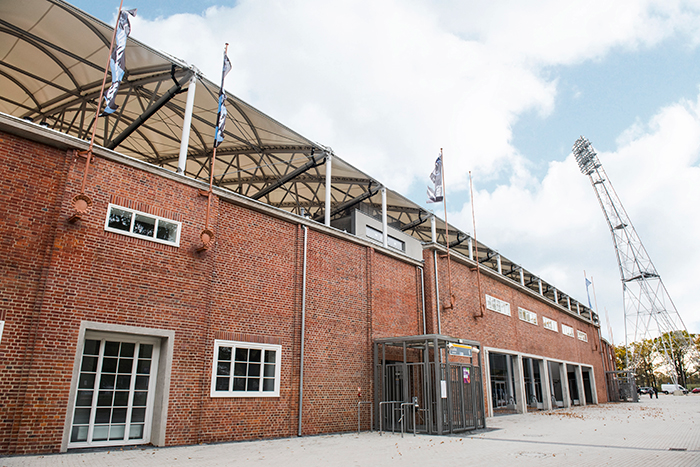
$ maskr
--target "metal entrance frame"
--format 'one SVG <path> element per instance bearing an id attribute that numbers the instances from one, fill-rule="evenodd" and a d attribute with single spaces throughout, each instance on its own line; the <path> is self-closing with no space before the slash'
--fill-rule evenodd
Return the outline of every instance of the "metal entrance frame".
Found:
<path id="1" fill-rule="evenodd" d="M 622 371 L 609 371 L 605 372 L 607 385 L 608 399 L 611 402 L 638 402 L 638 398 L 635 375 L 632 371 L 624 370 Z"/>
<path id="2" fill-rule="evenodd" d="M 381 424 L 384 430 L 399 430 L 405 426 L 406 431 L 441 435 L 485 428 L 485 416 L 480 353 L 481 348 L 478 342 L 441 335 L 425 335 L 375 339 L 374 344 L 374 405 L 376 425 Z M 415 411 L 415 423 L 410 411 L 404 411 L 401 404 L 407 403 L 417 404 Z"/>

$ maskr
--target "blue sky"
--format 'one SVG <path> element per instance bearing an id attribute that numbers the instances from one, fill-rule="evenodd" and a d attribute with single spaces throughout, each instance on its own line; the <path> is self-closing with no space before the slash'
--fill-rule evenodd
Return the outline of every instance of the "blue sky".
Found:
<path id="1" fill-rule="evenodd" d="M 440 148 L 444 147 L 447 178 L 449 222 L 470 233 L 472 229 L 467 172 L 473 171 L 479 240 L 585 303 L 584 269 L 594 280 L 602 319 L 608 311 L 616 343 L 624 340 L 621 286 L 609 231 L 588 178 L 581 175 L 569 151 L 580 134 L 590 139 L 690 332 L 700 332 L 700 307 L 696 306 L 694 264 L 700 263 L 696 232 L 700 231 L 700 104 L 699 5 L 683 1 L 635 0 L 570 2 L 511 0 L 492 2 L 376 0 L 372 2 L 304 0 L 180 1 L 129 1 L 124 7 L 140 9 L 131 36 L 196 66 L 213 81 L 220 70 L 220 50 L 227 41 L 233 69 L 226 82 L 226 89 L 307 137 L 333 149 L 337 155 L 419 203 L 423 204 L 428 177 Z M 119 2 L 77 0 L 72 4 L 109 23 L 114 21 Z M 441 207 L 424 204 L 441 216 Z"/>

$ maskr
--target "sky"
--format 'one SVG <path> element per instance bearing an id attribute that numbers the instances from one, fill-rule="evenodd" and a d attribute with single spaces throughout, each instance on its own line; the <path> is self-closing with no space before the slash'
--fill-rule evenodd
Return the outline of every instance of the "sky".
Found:
<path id="1" fill-rule="evenodd" d="M 125 0 L 124 8 L 139 8 L 132 22 L 132 37 L 197 67 L 213 82 L 220 73 L 222 50 L 226 42 L 233 69 L 226 79 L 226 90 L 308 138 L 332 149 L 337 156 L 444 218 L 442 207 L 425 203 L 428 178 L 441 147 L 444 154 L 449 222 L 466 232 L 473 233 L 468 174 L 473 178 L 477 239 L 581 302 L 588 303 L 583 273 L 593 280 L 603 336 L 619 345 L 624 339 L 622 289 L 611 235 L 589 179 L 580 173 L 570 150 L 580 134 L 590 139 L 608 176 L 690 333 L 700 333 L 700 310 L 695 296 L 699 283 L 693 267 L 699 263 L 700 194 L 700 1 L 648 0 L 529 1 L 391 0 L 356 1 L 298 0 L 207 0 L 193 1 Z M 75 0 L 70 3 L 113 25 L 119 5 L 117 1 Z"/>

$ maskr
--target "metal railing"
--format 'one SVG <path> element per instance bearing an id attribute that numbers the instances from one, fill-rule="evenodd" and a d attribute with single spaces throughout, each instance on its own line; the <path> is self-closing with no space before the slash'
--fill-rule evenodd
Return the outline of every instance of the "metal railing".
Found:
<path id="1" fill-rule="evenodd" d="M 358 434 L 360 433 L 361 429 L 361 415 L 360 411 L 363 404 L 369 404 L 370 406 L 370 430 L 372 430 L 373 426 L 373 405 L 372 401 L 358 401 L 357 407 L 358 417 Z"/>

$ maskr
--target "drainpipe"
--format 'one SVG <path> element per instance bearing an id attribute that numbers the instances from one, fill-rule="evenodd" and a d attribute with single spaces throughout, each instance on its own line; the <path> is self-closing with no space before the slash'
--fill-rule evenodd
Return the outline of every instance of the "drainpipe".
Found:
<path id="1" fill-rule="evenodd" d="M 300 372 L 299 395 L 299 405 L 298 428 L 298 436 L 302 436 L 302 419 L 303 397 L 304 366 L 305 320 L 306 291 L 307 261 L 307 246 L 308 230 L 307 226 L 303 225 L 301 226 L 304 231 L 303 254 L 302 290 L 301 325 L 301 338 L 300 361 Z"/>
<path id="2" fill-rule="evenodd" d="M 178 161 L 178 167 L 177 172 L 181 174 L 185 174 L 187 159 L 187 155 L 193 109 L 196 87 L 197 77 L 195 72 L 190 79 L 188 90 L 184 117 L 180 149 Z"/>
<path id="3" fill-rule="evenodd" d="M 427 334 L 426 321 L 426 310 L 425 299 L 424 276 L 424 271 L 422 267 L 418 267 L 419 271 L 420 271 L 421 287 L 422 309 L 423 332 L 423 334 Z"/>
<path id="4" fill-rule="evenodd" d="M 441 335 L 441 322 L 440 309 L 439 286 L 437 266 L 437 250 L 433 250 L 434 261 L 435 283 L 435 288 L 437 308 L 438 333 Z"/>

